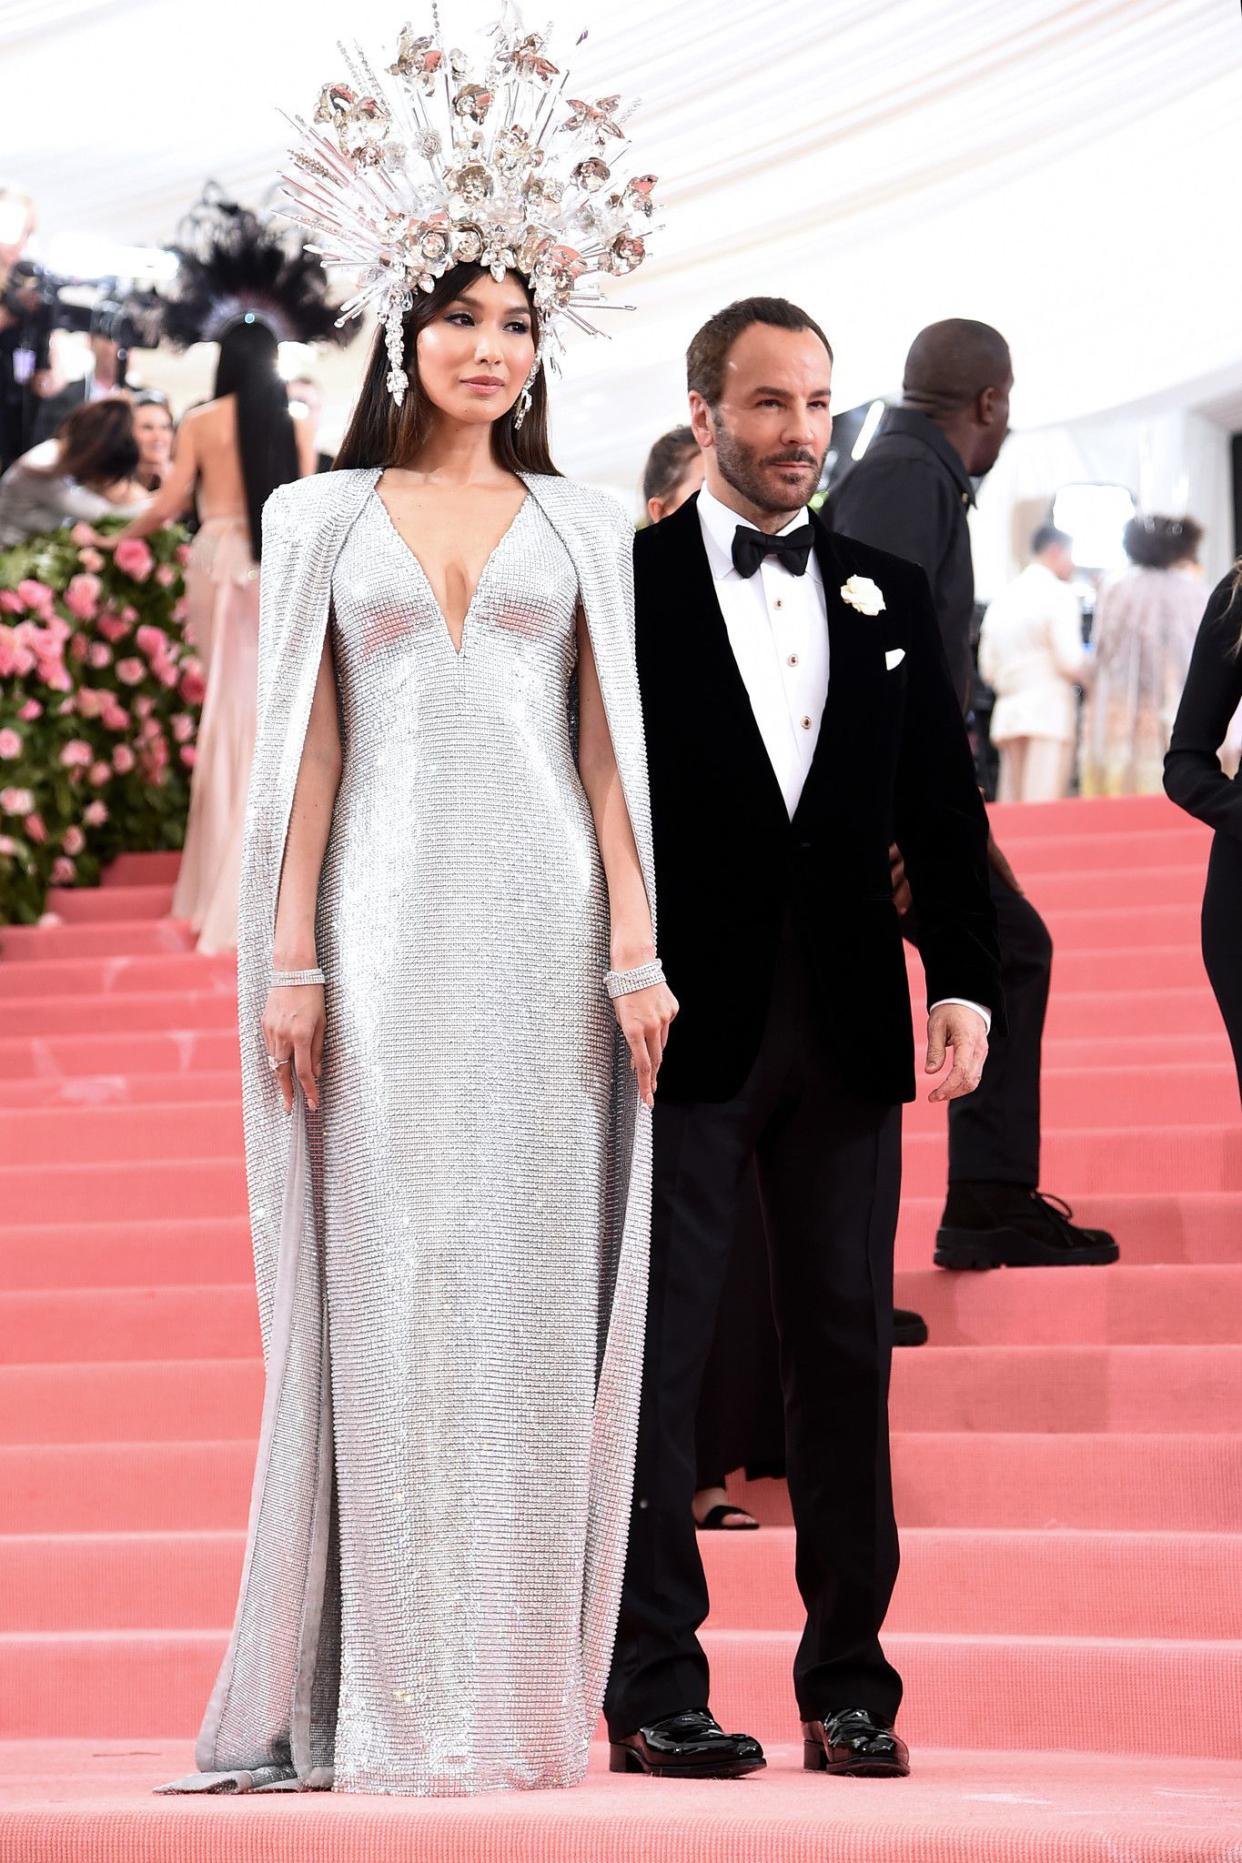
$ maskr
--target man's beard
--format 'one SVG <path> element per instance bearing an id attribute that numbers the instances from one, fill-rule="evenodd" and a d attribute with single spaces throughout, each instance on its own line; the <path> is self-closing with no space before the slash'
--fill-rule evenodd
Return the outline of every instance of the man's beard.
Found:
<path id="1" fill-rule="evenodd" d="M 800 499 L 791 504 L 788 491 L 776 494 L 765 486 L 761 470 L 782 460 L 812 466 L 816 475 L 811 488 L 817 485 L 823 469 L 823 457 L 818 458 L 805 448 L 758 458 L 754 450 L 740 443 L 719 418 L 713 414 L 715 455 L 722 478 L 755 509 L 776 514 L 799 508 L 804 501 Z"/>

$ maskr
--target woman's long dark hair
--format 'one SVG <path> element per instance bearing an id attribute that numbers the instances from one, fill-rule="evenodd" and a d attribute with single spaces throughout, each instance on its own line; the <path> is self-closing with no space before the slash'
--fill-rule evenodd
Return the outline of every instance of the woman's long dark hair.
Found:
<path id="1" fill-rule="evenodd" d="M 237 443 L 245 494 L 252 553 L 257 562 L 261 554 L 261 512 L 270 492 L 299 476 L 297 444 L 285 386 L 277 371 L 278 338 L 270 327 L 252 313 L 226 328 L 220 344 L 213 397 L 235 396 Z"/>
<path id="2" fill-rule="evenodd" d="M 30 468 L 42 477 L 68 477 L 92 489 L 133 478 L 139 464 L 139 451 L 133 428 L 132 406 L 126 396 L 110 396 L 78 406 L 65 418 L 57 432 L 58 456 L 45 467 Z"/>
<path id="3" fill-rule="evenodd" d="M 385 386 L 389 365 L 382 326 L 377 330 L 365 376 L 342 444 L 333 462 L 333 470 L 407 465 L 414 460 L 430 429 L 434 407 L 420 384 L 417 363 L 417 336 L 443 309 L 487 271 L 482 265 L 463 263 L 449 270 L 430 293 L 419 293 L 404 320 L 404 369 L 410 381 L 399 409 Z M 532 404 L 520 428 L 515 429 L 511 411 L 494 422 L 492 429 L 493 454 L 497 464 L 509 472 L 559 475 L 550 455 L 546 379 L 542 367 L 531 388 Z M 532 301 L 532 336 L 539 341 L 538 316 Z M 530 294 L 524 279 L 520 280 L 529 300 Z"/>

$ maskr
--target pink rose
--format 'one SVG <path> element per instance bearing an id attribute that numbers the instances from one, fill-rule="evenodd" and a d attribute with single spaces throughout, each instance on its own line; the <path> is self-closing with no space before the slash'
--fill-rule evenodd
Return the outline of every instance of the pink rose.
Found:
<path id="1" fill-rule="evenodd" d="M 89 644 L 85 635 L 75 635 L 69 645 L 69 652 L 72 659 L 79 664 L 86 659 L 89 648 Z"/>
<path id="2" fill-rule="evenodd" d="M 32 722 L 36 720 L 42 715 L 43 707 L 38 701 L 32 698 L 26 701 L 20 709 L 19 716 L 23 721 Z"/>
<path id="3" fill-rule="evenodd" d="M 62 716 L 73 715 L 77 709 L 77 703 L 76 696 L 72 694 L 62 701 L 56 708 L 57 715 Z"/>
<path id="4" fill-rule="evenodd" d="M 136 610 L 132 606 L 127 604 L 121 608 L 121 618 L 130 626 L 138 620 L 138 615 Z"/>
<path id="5" fill-rule="evenodd" d="M 136 760 L 133 752 L 128 745 L 120 744 L 115 747 L 112 756 L 112 767 L 117 773 L 126 774 L 134 770 Z"/>
<path id="6" fill-rule="evenodd" d="M 85 837 L 80 827 L 71 824 L 65 831 L 62 838 L 62 847 L 65 853 L 75 856 L 81 853 L 85 846 Z"/>
<path id="7" fill-rule="evenodd" d="M 104 612 L 96 618 L 96 629 L 109 641 L 116 643 L 130 632 L 130 624 L 120 615 Z"/>
<path id="8" fill-rule="evenodd" d="M 70 884 L 75 877 L 76 870 L 74 861 L 64 856 L 59 856 L 52 862 L 51 873 L 51 880 L 53 884 L 61 885 Z"/>
<path id="9" fill-rule="evenodd" d="M 142 719 L 148 718 L 154 707 L 154 701 L 149 695 L 139 695 L 133 702 L 132 708 L 136 716 Z"/>
<path id="10" fill-rule="evenodd" d="M 183 567 L 189 562 L 191 555 L 191 550 L 188 544 L 183 543 L 176 546 L 175 555 L 177 560 Z"/>
<path id="11" fill-rule="evenodd" d="M 188 743 L 181 746 L 179 754 L 181 763 L 192 771 L 195 767 L 197 754 L 196 747 Z"/>
<path id="12" fill-rule="evenodd" d="M 83 819 L 87 825 L 93 827 L 103 825 L 109 818 L 109 812 L 104 802 L 100 799 L 95 799 L 87 805 L 83 812 Z M 107 765 L 94 766 L 103 769 L 107 773 Z"/>
<path id="13" fill-rule="evenodd" d="M 199 662 L 195 660 L 188 663 L 181 673 L 179 689 L 183 702 L 190 705 L 201 705 L 205 695 L 205 683 Z"/>
<path id="14" fill-rule="evenodd" d="M 66 588 L 63 599 L 70 613 L 79 619 L 90 619 L 96 612 L 102 587 L 99 577 L 93 574 L 79 574 L 71 578 Z"/>
<path id="15" fill-rule="evenodd" d="M 62 665 L 53 667 L 46 671 L 40 666 L 40 671 L 50 689 L 65 692 L 72 692 L 73 682 L 69 674 Z"/>
<path id="16" fill-rule="evenodd" d="M 190 612 L 188 598 L 183 595 L 175 603 L 172 612 L 172 619 L 175 623 L 182 624 L 187 620 Z"/>
<path id="17" fill-rule="evenodd" d="M 89 780 L 94 787 L 101 787 L 110 780 L 112 773 L 111 766 L 103 760 L 92 763 L 89 772 Z M 89 807 L 86 813 L 86 819 L 90 820 Z"/>
<path id="18" fill-rule="evenodd" d="M 143 661 L 135 657 L 128 657 L 116 663 L 116 676 L 124 683 L 131 686 L 140 684 L 146 676 L 146 668 Z"/>
<path id="19" fill-rule="evenodd" d="M 32 791 L 26 788 L 8 787 L 0 791 L 0 810 L 9 815 L 25 814 L 34 808 L 34 799 Z"/>
<path id="20" fill-rule="evenodd" d="M 19 733 L 10 728 L 0 729 L 0 759 L 13 760 L 20 756 L 23 748 L 23 741 Z"/>
<path id="21" fill-rule="evenodd" d="M 102 722 L 107 729 L 114 731 L 122 730 L 129 724 L 129 714 L 125 709 L 114 702 L 107 707 L 102 714 Z"/>
<path id="22" fill-rule="evenodd" d="M 160 586 L 167 588 L 173 585 L 177 579 L 177 570 L 169 564 L 159 565 L 155 572 L 155 579 Z"/>
<path id="23" fill-rule="evenodd" d="M 95 534 L 91 526 L 83 521 L 79 521 L 69 530 L 69 538 L 79 546 L 91 544 Z"/>
<path id="24" fill-rule="evenodd" d="M 172 689 L 176 687 L 178 682 L 178 671 L 174 662 L 166 657 L 152 662 L 152 670 L 154 675 L 165 688 Z"/>
<path id="25" fill-rule="evenodd" d="M 24 613 L 25 605 L 16 590 L 7 589 L 0 592 L 0 610 L 9 613 Z"/>
<path id="26" fill-rule="evenodd" d="M 26 835 L 30 840 L 41 844 L 47 841 L 47 830 L 41 816 L 37 813 L 32 813 L 26 816 L 23 824 Z"/>
<path id="27" fill-rule="evenodd" d="M 17 586 L 16 594 L 24 607 L 37 611 L 47 610 L 51 608 L 54 598 L 53 589 L 32 578 L 23 579 Z"/>
<path id="28" fill-rule="evenodd" d="M 80 550 L 80 560 L 84 569 L 93 574 L 97 574 L 104 568 L 106 560 L 103 554 L 95 548 L 89 546 Z"/>
<path id="29" fill-rule="evenodd" d="M 90 719 L 98 718 L 115 702 L 111 693 L 106 690 L 82 686 L 77 695 L 77 710 L 82 717 Z"/>
<path id="30" fill-rule="evenodd" d="M 61 752 L 59 761 L 66 768 L 87 767 L 93 760 L 93 753 L 90 745 L 84 740 L 72 740 L 66 744 Z"/>
<path id="31" fill-rule="evenodd" d="M 160 628 L 153 625 L 145 625 L 138 628 L 135 638 L 137 646 L 150 658 L 161 656 L 167 652 L 170 643 L 167 634 Z"/>
<path id="32" fill-rule="evenodd" d="M 189 741 L 194 737 L 195 729 L 194 721 L 188 713 L 182 713 L 173 718 L 172 725 L 173 736 L 178 743 L 184 743 Z"/>
<path id="33" fill-rule="evenodd" d="M 103 641 L 95 641 L 90 644 L 88 655 L 88 661 L 92 668 L 99 669 L 107 667 L 113 659 L 112 649 Z"/>
<path id="34" fill-rule="evenodd" d="M 130 538 L 119 543 L 114 550 L 114 563 L 120 572 L 139 582 L 143 582 L 149 577 L 155 561 L 148 546 L 142 539 Z"/>
<path id="35" fill-rule="evenodd" d="M 17 850 L 17 843 L 9 836 L 0 834 L 0 856 L 11 856 L 15 854 Z"/>

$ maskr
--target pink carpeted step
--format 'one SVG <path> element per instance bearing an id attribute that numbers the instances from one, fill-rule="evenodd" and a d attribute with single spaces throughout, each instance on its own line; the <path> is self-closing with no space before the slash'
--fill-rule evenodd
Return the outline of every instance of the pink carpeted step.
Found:
<path id="1" fill-rule="evenodd" d="M 887 1624 L 888 1632 L 1038 1635 L 1054 1624 L 1060 1636 L 1242 1638 L 1242 1534 L 1139 1533 L 1135 1534 L 922 1529 L 903 1533 L 901 1573 Z M 215 1532 L 8 1535 L 0 1538 L 0 1632 L 32 1631 L 213 1629 L 232 1620 L 246 1536 L 241 1528 Z M 794 1580 L 793 1529 L 770 1527 L 757 1532 L 702 1534 L 700 1541 L 712 1604 L 709 1629 L 800 1629 L 804 1614 Z"/>
<path id="2" fill-rule="evenodd" d="M 1187 904 L 1197 908 L 1202 901 L 1206 868 L 1206 856 L 1176 860 L 1174 865 L 1159 867 L 1141 860 L 1133 868 L 1094 870 L 1074 865 L 1072 849 L 1062 857 L 1065 864 L 1056 871 L 1046 870 L 1017 876 L 1032 904 L 1042 913 L 1062 909 L 1111 911 L 1115 925 L 1123 924 L 1130 909 L 1144 910 L 1154 902 L 1166 905 Z"/>
<path id="3" fill-rule="evenodd" d="M 19 964 L 0 964 L 0 1017 L 6 1017 L 11 1002 L 53 996 L 84 1000 L 80 1022 L 90 1025 L 84 1002 L 102 995 L 133 993 L 163 993 L 173 997 L 214 991 L 236 998 L 236 965 L 233 957 L 207 957 L 192 951 L 179 951 L 163 955 L 131 954 L 31 959 Z"/>
<path id="4" fill-rule="evenodd" d="M 1132 904 L 1119 922 L 1115 909 L 1060 907 L 1043 912 L 1058 956 L 1073 951 L 1106 949 L 1112 939 L 1121 941 L 1128 950 L 1156 946 L 1178 946 L 1187 951 L 1198 951 L 1200 939 L 1198 899 L 1169 904 L 1157 900 L 1146 906 Z"/>
<path id="5" fill-rule="evenodd" d="M 53 995 L 15 999 L 4 1004 L 4 1027 L 5 1036 L 72 1037 L 81 1029 L 125 1035 L 138 1031 L 213 1030 L 237 1030 L 237 1003 L 232 991 L 198 990 L 184 993 L 141 991 L 76 997 Z"/>
<path id="6" fill-rule="evenodd" d="M 116 1363 L 0 1366 L 0 1443 L 153 1442 L 242 1439 L 252 1444 L 256 1437 L 262 1392 L 262 1364 L 258 1358 L 238 1359 L 139 1361 Z"/>
<path id="7" fill-rule="evenodd" d="M 51 888 L 47 896 L 46 909 L 50 916 L 67 925 L 130 921 L 136 919 L 159 920 L 168 919 L 171 914 L 173 885 L 160 883 L 111 888 L 75 889 Z"/>
<path id="8" fill-rule="evenodd" d="M 1087 1193 L 1098 1193 L 1122 1182 L 1130 1192 L 1156 1192 L 1171 1184 L 1193 1185 L 1200 1190 L 1232 1191 L 1242 1187 L 1242 1123 L 1140 1128 L 1104 1124 L 1111 1109 L 1104 1105 L 1097 1110 L 1097 1125 L 1081 1131 L 1044 1131 L 1041 1153 L 1044 1181 L 1070 1200 Z M 909 1197 L 932 1195 L 945 1186 L 947 1166 L 947 1136 L 941 1131 L 912 1129 L 903 1145 L 903 1189 Z"/>
<path id="9" fill-rule="evenodd" d="M 1072 1204 L 1077 1222 L 1113 1231 L 1119 1242 L 1124 1260 L 1134 1262 L 1242 1262 L 1242 1191 L 1163 1190 L 1136 1194 L 1127 1187 L 1113 1192 L 1106 1190 L 1075 1197 Z M 931 1265 L 936 1230 L 945 1206 L 942 1190 L 922 1198 L 908 1194 L 903 1200 L 897 1235 L 896 1260 L 899 1269 L 919 1269 Z M 1043 1180 L 1046 1190 L 1063 1190 L 1046 1169 Z M 1083 1273 L 1108 1272 L 1088 1268 Z"/>
<path id="10" fill-rule="evenodd" d="M 1144 829 L 1092 832 L 1072 831 L 1064 835 L 1008 835 L 1001 844 L 1020 882 L 1041 872 L 1062 871 L 1071 859 L 1078 867 L 1095 872 L 1171 866 L 1197 859 L 1206 862 L 1209 844 L 1207 836 L 1188 824 L 1184 828 L 1173 817 L 1166 826 Z"/>
<path id="11" fill-rule="evenodd" d="M 0 1857 L 7 1863 L 352 1863 L 708 1863 L 892 1863 L 1205 1863 L 1237 1863 L 1236 1832 L 1242 1768 L 1237 1762 L 1179 1758 L 1175 1784 L 1148 1758 L 1081 1753 L 959 1751 L 918 1748 L 913 1776 L 899 1784 L 835 1780 L 803 1771 L 800 1741 L 769 1743 L 767 1771 L 742 1783 L 659 1781 L 608 1773 L 606 1746 L 594 1746 L 586 1781 L 571 1792 L 492 1794 L 457 1800 L 314 1793 L 251 1795 L 226 1801 L 156 1796 L 151 1785 L 191 1771 L 194 1757 L 188 1740 L 0 1742 Z"/>
<path id="12" fill-rule="evenodd" d="M 233 1285 L 129 1288 L 84 1288 L 0 1293 L 0 1363 L 15 1364 L 127 1361 L 165 1357 L 171 1345 L 188 1358 L 252 1358 L 260 1349 L 257 1309 L 253 1283 Z"/>
<path id="13" fill-rule="evenodd" d="M 1181 1036 L 1215 1033 L 1220 1027 L 1220 1012 L 1205 982 L 1196 988 L 1177 988 L 1138 995 L 1100 991 L 1069 992 L 1053 987 L 1045 1029 L 1051 1038 L 1068 1037 L 1101 1039 L 1145 1033 L 1153 1044 L 1152 1059 L 1155 1065 L 1164 1053 L 1171 1060 L 1178 1059 L 1177 1042 Z"/>
<path id="14" fill-rule="evenodd" d="M 0 964 L 69 959 L 161 956 L 191 951 L 195 940 L 187 922 L 169 919 L 139 919 L 56 925 L 0 927 Z"/>
<path id="15" fill-rule="evenodd" d="M 1138 1265 L 1121 1262 L 1103 1271 L 1082 1270 L 1059 1274 L 1040 1269 L 1018 1269 L 998 1274 L 950 1273 L 931 1268 L 900 1272 L 895 1293 L 900 1306 L 916 1309 L 927 1319 L 935 1345 L 1004 1344 L 1040 1345 L 1106 1343 L 1127 1345 L 1242 1343 L 1242 1264 Z"/>
<path id="16" fill-rule="evenodd" d="M 1230 1434 L 1242 1430 L 1242 1346 L 929 1346 L 896 1354 L 891 1411 L 894 1429 L 942 1432 L 967 1429 L 1066 1432 L 1119 1431 Z M 262 1381 L 259 1359 L 152 1360 L 0 1367 L 0 1442 L 168 1440 L 252 1436 L 256 1428 Z"/>
<path id="17" fill-rule="evenodd" d="M 886 1638 L 886 1649 L 907 1680 L 901 1730 L 913 1744 L 991 1747 L 1069 1747 L 1087 1751 L 1236 1757 L 1234 1713 L 1242 1680 L 1242 1644 L 1230 1641 L 898 1634 Z M 202 1713 L 227 1640 L 222 1630 L 150 1631 L 23 1633 L 0 1635 L 0 1689 L 8 1737 L 164 1736 L 193 1733 Z M 746 1727 L 761 1739 L 784 1739 L 798 1731 L 790 1676 L 797 1635 L 770 1631 L 713 1631 L 703 1638 L 713 1666 L 713 1707 L 723 1723 Z"/>
<path id="18" fill-rule="evenodd" d="M 180 851 L 155 851 L 142 853 L 123 853 L 114 860 L 102 875 L 101 886 L 108 889 L 142 887 L 154 884 L 174 885 L 180 868 L 181 856 Z"/>
<path id="19" fill-rule="evenodd" d="M 1048 1275 L 1042 1270 L 1017 1270 L 996 1277 L 925 1270 L 898 1276 L 897 1299 L 926 1316 L 936 1346 L 974 1345 L 1173 1344 L 1242 1344 L 1242 1265 L 1207 1265 L 1198 1267 L 1116 1266 L 1106 1274 Z M 165 1357 L 171 1345 L 187 1358 L 252 1357 L 257 1349 L 256 1301 L 250 1280 L 234 1284 L 63 1288 L 0 1293 L 0 1363 L 78 1363 Z"/>
<path id="20" fill-rule="evenodd" d="M 87 1104 L 79 1096 L 71 1106 L 7 1107 L 0 1119 L 0 1165 L 59 1167 L 69 1161 L 79 1165 L 125 1161 L 137 1177 L 153 1162 L 209 1157 L 217 1159 L 240 1158 L 243 1145 L 240 1096 L 235 1091 L 217 1103 L 202 1098 L 174 1104 Z"/>
<path id="21" fill-rule="evenodd" d="M 1242 1639 L 1242 1534 L 1147 1533 L 905 1528 L 901 1540 L 901 1568 L 885 1633 L 996 1634 L 1081 1636 Z M 125 1623 L 198 1626 L 231 1619 L 243 1541 L 239 1533 L 232 1558 L 217 1561 L 214 1574 L 224 1605 L 214 1620 L 203 1617 L 181 1565 L 194 1560 L 195 1536 L 173 1537 L 175 1574 L 162 1582 L 161 1535 L 148 1542 L 153 1570 L 145 1592 L 153 1598 L 167 1581 L 172 1611 L 187 1610 L 189 1617 L 141 1617 L 142 1604 L 112 1603 L 125 1567 L 122 1553 L 114 1554 L 115 1584 L 101 1588 L 87 1553 L 92 1541 L 68 1540 L 69 1553 L 52 1537 L 18 1540 L 8 1562 L 14 1588 L 24 1579 L 33 1612 L 42 1600 L 42 1627 L 108 1627 L 113 1609 L 128 1612 Z M 790 1527 L 765 1527 L 757 1531 L 699 1534 L 711 1602 L 711 1629 L 800 1630 L 805 1616 L 794 1579 L 794 1532 Z M 81 1599 L 79 1617 L 64 1614 L 63 1598 Z M 48 1563 L 65 1576 L 58 1586 L 47 1578 Z M 6 1627 L 18 1627 L 23 1619 L 11 1610 Z"/>
<path id="22" fill-rule="evenodd" d="M 0 1082 L 7 1086 L 25 1079 L 73 1079 L 158 1074 L 227 1071 L 239 1080 L 239 1047 L 235 1017 L 231 1027 L 203 1030 L 173 1028 L 143 1033 L 116 1031 L 100 1034 L 90 1032 L 0 1037 Z"/>
<path id="23" fill-rule="evenodd" d="M 1138 1068 L 1131 1066 L 1045 1067 L 1041 1081 L 1043 1131 L 1050 1133 L 1098 1125 L 1102 1119 L 1115 1126 L 1191 1126 L 1224 1123 L 1238 1098 L 1237 1075 L 1232 1065 L 1222 1058 L 1214 1063 L 1198 1061 L 1162 1063 L 1154 1067 Z M 923 1094 L 907 1110 L 905 1124 L 907 1133 L 942 1129 L 948 1116 L 945 1106 L 931 1106 Z"/>
<path id="24" fill-rule="evenodd" d="M 893 1439 L 896 1503 L 903 1527 L 982 1527 L 1146 1531 L 1178 1526 L 1188 1531 L 1233 1531 L 1242 1519 L 1242 1436 L 975 1433 L 898 1432 Z M 13 1532 L 76 1532 L 241 1528 L 245 1521 L 256 1450 L 252 1438 L 221 1441 L 46 1442 L 0 1446 L 0 1479 L 5 1525 Z M 730 1484 L 756 1516 L 778 1526 L 790 1523 L 789 1499 L 783 1481 Z"/>
<path id="25" fill-rule="evenodd" d="M 998 839 L 1023 839 L 1034 836 L 1052 836 L 1071 839 L 1078 834 L 1120 831 L 1132 832 L 1177 829 L 1206 843 L 1211 832 L 1180 810 L 1161 792 L 1146 795 L 1102 798 L 1061 798 L 1051 802 L 1029 803 L 988 803 L 988 818 Z"/>
<path id="26" fill-rule="evenodd" d="M 248 1221 L 245 1217 L 192 1219 L 174 1214 L 169 1217 L 0 1228 L 0 1287 L 10 1290 L 179 1286 L 245 1282 L 252 1274 L 252 1253 Z"/>
<path id="27" fill-rule="evenodd" d="M 104 1533 L 126 1531 L 209 1531 L 244 1529 L 257 1449 L 254 1440 L 158 1442 L 148 1439 L 115 1443 L 51 1443 L 0 1446 L 0 1493 L 5 1494 L 4 1519 L 7 1530 L 17 1533 Z"/>
<path id="28" fill-rule="evenodd" d="M 1162 945 L 1139 944 L 1132 947 L 1124 930 L 1117 946 L 1062 948 L 1054 954 L 1053 991 L 1074 994 L 1101 992 L 1134 995 L 1173 989 L 1209 988 L 1197 939 Z M 916 954 L 907 946 L 906 957 L 913 998 L 920 1004 L 924 992 L 923 973 Z"/>
<path id="29" fill-rule="evenodd" d="M 190 1104 L 241 1105 L 240 1069 L 235 1065 L 225 1070 L 164 1074 L 108 1074 L 34 1078 L 27 1076 L 0 1082 L 0 1118 L 15 1119 L 18 1110 L 55 1109 L 61 1117 L 65 1138 L 59 1156 L 70 1157 L 76 1153 L 80 1139 L 79 1123 L 84 1111 L 102 1108 L 138 1109 L 185 1108 Z"/>
<path id="30" fill-rule="evenodd" d="M 890 1414 L 895 1428 L 941 1431 L 976 1428 L 1083 1432 L 1096 1430 L 1235 1432 L 1242 1429 L 1242 1345 L 1168 1345 L 930 1346 L 896 1353 Z"/>
<path id="31" fill-rule="evenodd" d="M 244 1165 L 238 1152 L 224 1156 L 181 1160 L 146 1160 L 139 1170 L 127 1162 L 62 1164 L 57 1167 L 7 1165 L 0 1167 L 0 1210 L 12 1224 L 92 1220 L 123 1207 L 137 1219 L 178 1214 L 193 1217 L 230 1217 L 246 1213 Z"/>

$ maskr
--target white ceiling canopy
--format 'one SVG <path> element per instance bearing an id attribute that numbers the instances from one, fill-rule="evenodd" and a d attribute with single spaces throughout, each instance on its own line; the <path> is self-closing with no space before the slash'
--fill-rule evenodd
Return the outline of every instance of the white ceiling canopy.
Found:
<path id="1" fill-rule="evenodd" d="M 582 1 L 558 14 L 564 47 L 584 23 L 591 34 L 574 58 L 575 95 L 641 97 L 633 127 L 635 168 L 660 175 L 654 256 L 614 293 L 639 309 L 609 318 L 612 341 L 572 340 L 565 377 L 554 389 L 558 451 L 565 468 L 600 481 L 632 482 L 652 437 L 684 415 L 682 354 L 697 323 L 729 299 L 760 290 L 794 297 L 825 325 L 837 350 L 837 402 L 844 407 L 895 389 L 908 341 L 923 323 L 955 313 L 993 321 L 1011 339 L 1017 376 L 1014 423 L 1034 427 L 1170 397 L 1225 406 L 1242 386 L 1242 244 L 1236 202 L 1242 139 L 1242 28 L 1235 0 L 798 0 Z M 405 14 L 375 0 L 290 6 L 225 0 L 195 11 L 166 0 L 21 0 L 0 7 L 5 103 L 1 178 L 28 188 L 38 201 L 41 240 L 87 234 L 127 243 L 165 243 L 208 175 L 253 205 L 266 199 L 286 139 L 277 106 L 304 111 L 339 65 L 334 42 L 345 30 L 382 49 L 395 39 Z M 497 0 L 440 0 L 450 40 L 491 19 Z M 334 387 L 361 371 L 361 345 L 332 363 Z"/>

